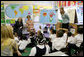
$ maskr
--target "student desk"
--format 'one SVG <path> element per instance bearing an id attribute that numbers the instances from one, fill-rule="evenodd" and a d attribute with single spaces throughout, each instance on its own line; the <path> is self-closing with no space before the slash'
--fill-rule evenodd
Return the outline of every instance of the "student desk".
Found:
<path id="1" fill-rule="evenodd" d="M 58 51 L 56 52 L 44 55 L 42 56 L 68 56 L 68 55 L 60 51 Z"/>

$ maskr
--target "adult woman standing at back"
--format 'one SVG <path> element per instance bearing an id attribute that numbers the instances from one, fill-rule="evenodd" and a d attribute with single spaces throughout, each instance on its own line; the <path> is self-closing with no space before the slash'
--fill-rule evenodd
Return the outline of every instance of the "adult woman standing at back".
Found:
<path id="1" fill-rule="evenodd" d="M 69 28 L 69 18 L 68 14 L 66 14 L 63 7 L 60 8 L 60 13 L 63 20 L 62 24 L 62 28 L 70 29 Z"/>
<path id="2" fill-rule="evenodd" d="M 20 38 L 22 35 L 22 34 L 23 22 L 21 17 L 19 17 L 14 26 L 14 32 L 16 32 Z"/>
<path id="3" fill-rule="evenodd" d="M 27 17 L 26 25 L 28 29 L 28 33 L 29 32 L 32 30 L 30 29 L 34 29 L 34 25 L 32 20 L 30 20 L 31 16 L 29 14 Z"/>

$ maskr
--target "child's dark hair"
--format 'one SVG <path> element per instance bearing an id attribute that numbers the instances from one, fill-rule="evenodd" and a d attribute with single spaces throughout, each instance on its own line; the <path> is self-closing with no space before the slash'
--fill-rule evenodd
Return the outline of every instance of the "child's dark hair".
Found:
<path id="1" fill-rule="evenodd" d="M 34 32 L 30 32 L 30 36 L 32 36 L 36 34 Z"/>
<path id="2" fill-rule="evenodd" d="M 68 37 L 72 36 L 72 33 L 70 32 L 68 32 Z"/>
<path id="3" fill-rule="evenodd" d="M 78 28 L 77 32 L 78 34 L 82 34 L 83 32 L 83 28 Z"/>
<path id="4" fill-rule="evenodd" d="M 65 30 L 61 30 L 63 31 L 64 34 L 65 32 Z"/>
<path id="5" fill-rule="evenodd" d="M 27 37 L 24 35 L 22 35 L 22 40 L 27 40 Z"/>
<path id="6" fill-rule="evenodd" d="M 60 30 L 58 31 L 57 32 L 57 37 L 62 37 L 63 36 L 63 32 L 64 31 Z"/>
<path id="7" fill-rule="evenodd" d="M 43 40 L 43 35 L 41 33 L 39 36 L 38 34 L 38 39 L 39 37 L 38 42 L 40 44 L 45 44 L 45 40 Z"/>

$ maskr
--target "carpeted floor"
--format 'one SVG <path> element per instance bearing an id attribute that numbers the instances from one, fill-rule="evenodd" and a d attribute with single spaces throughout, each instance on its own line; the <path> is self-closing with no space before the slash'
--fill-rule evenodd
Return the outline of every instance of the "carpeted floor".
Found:
<path id="1" fill-rule="evenodd" d="M 26 51 L 28 52 L 24 52 L 23 51 L 22 56 L 29 56 L 30 53 L 32 48 L 29 47 L 29 49 L 27 46 Z"/>

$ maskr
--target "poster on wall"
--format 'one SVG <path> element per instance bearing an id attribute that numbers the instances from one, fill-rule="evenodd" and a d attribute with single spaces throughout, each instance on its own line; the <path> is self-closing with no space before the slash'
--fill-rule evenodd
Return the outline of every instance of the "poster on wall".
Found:
<path id="1" fill-rule="evenodd" d="M 75 15 L 75 9 L 68 9 L 67 11 L 70 19 L 70 23 L 74 23 Z"/>
<path id="2" fill-rule="evenodd" d="M 82 23 L 83 25 L 83 6 L 78 6 L 76 9 L 78 21 L 79 25 L 80 24 Z"/>
<path id="3" fill-rule="evenodd" d="M 56 24 L 58 16 L 57 18 L 57 12 L 54 10 L 49 10 L 43 9 L 42 11 L 41 9 L 40 16 L 40 23 L 44 23 L 51 24 Z"/>
<path id="4" fill-rule="evenodd" d="M 22 17 L 22 19 L 25 19 L 27 15 L 33 16 L 33 6 L 25 4 L 5 4 L 5 18 L 8 19 L 19 19 L 17 18 Z"/>
<path id="5" fill-rule="evenodd" d="M 40 10 L 41 9 L 33 9 L 33 12 L 34 22 L 39 22 Z"/>

